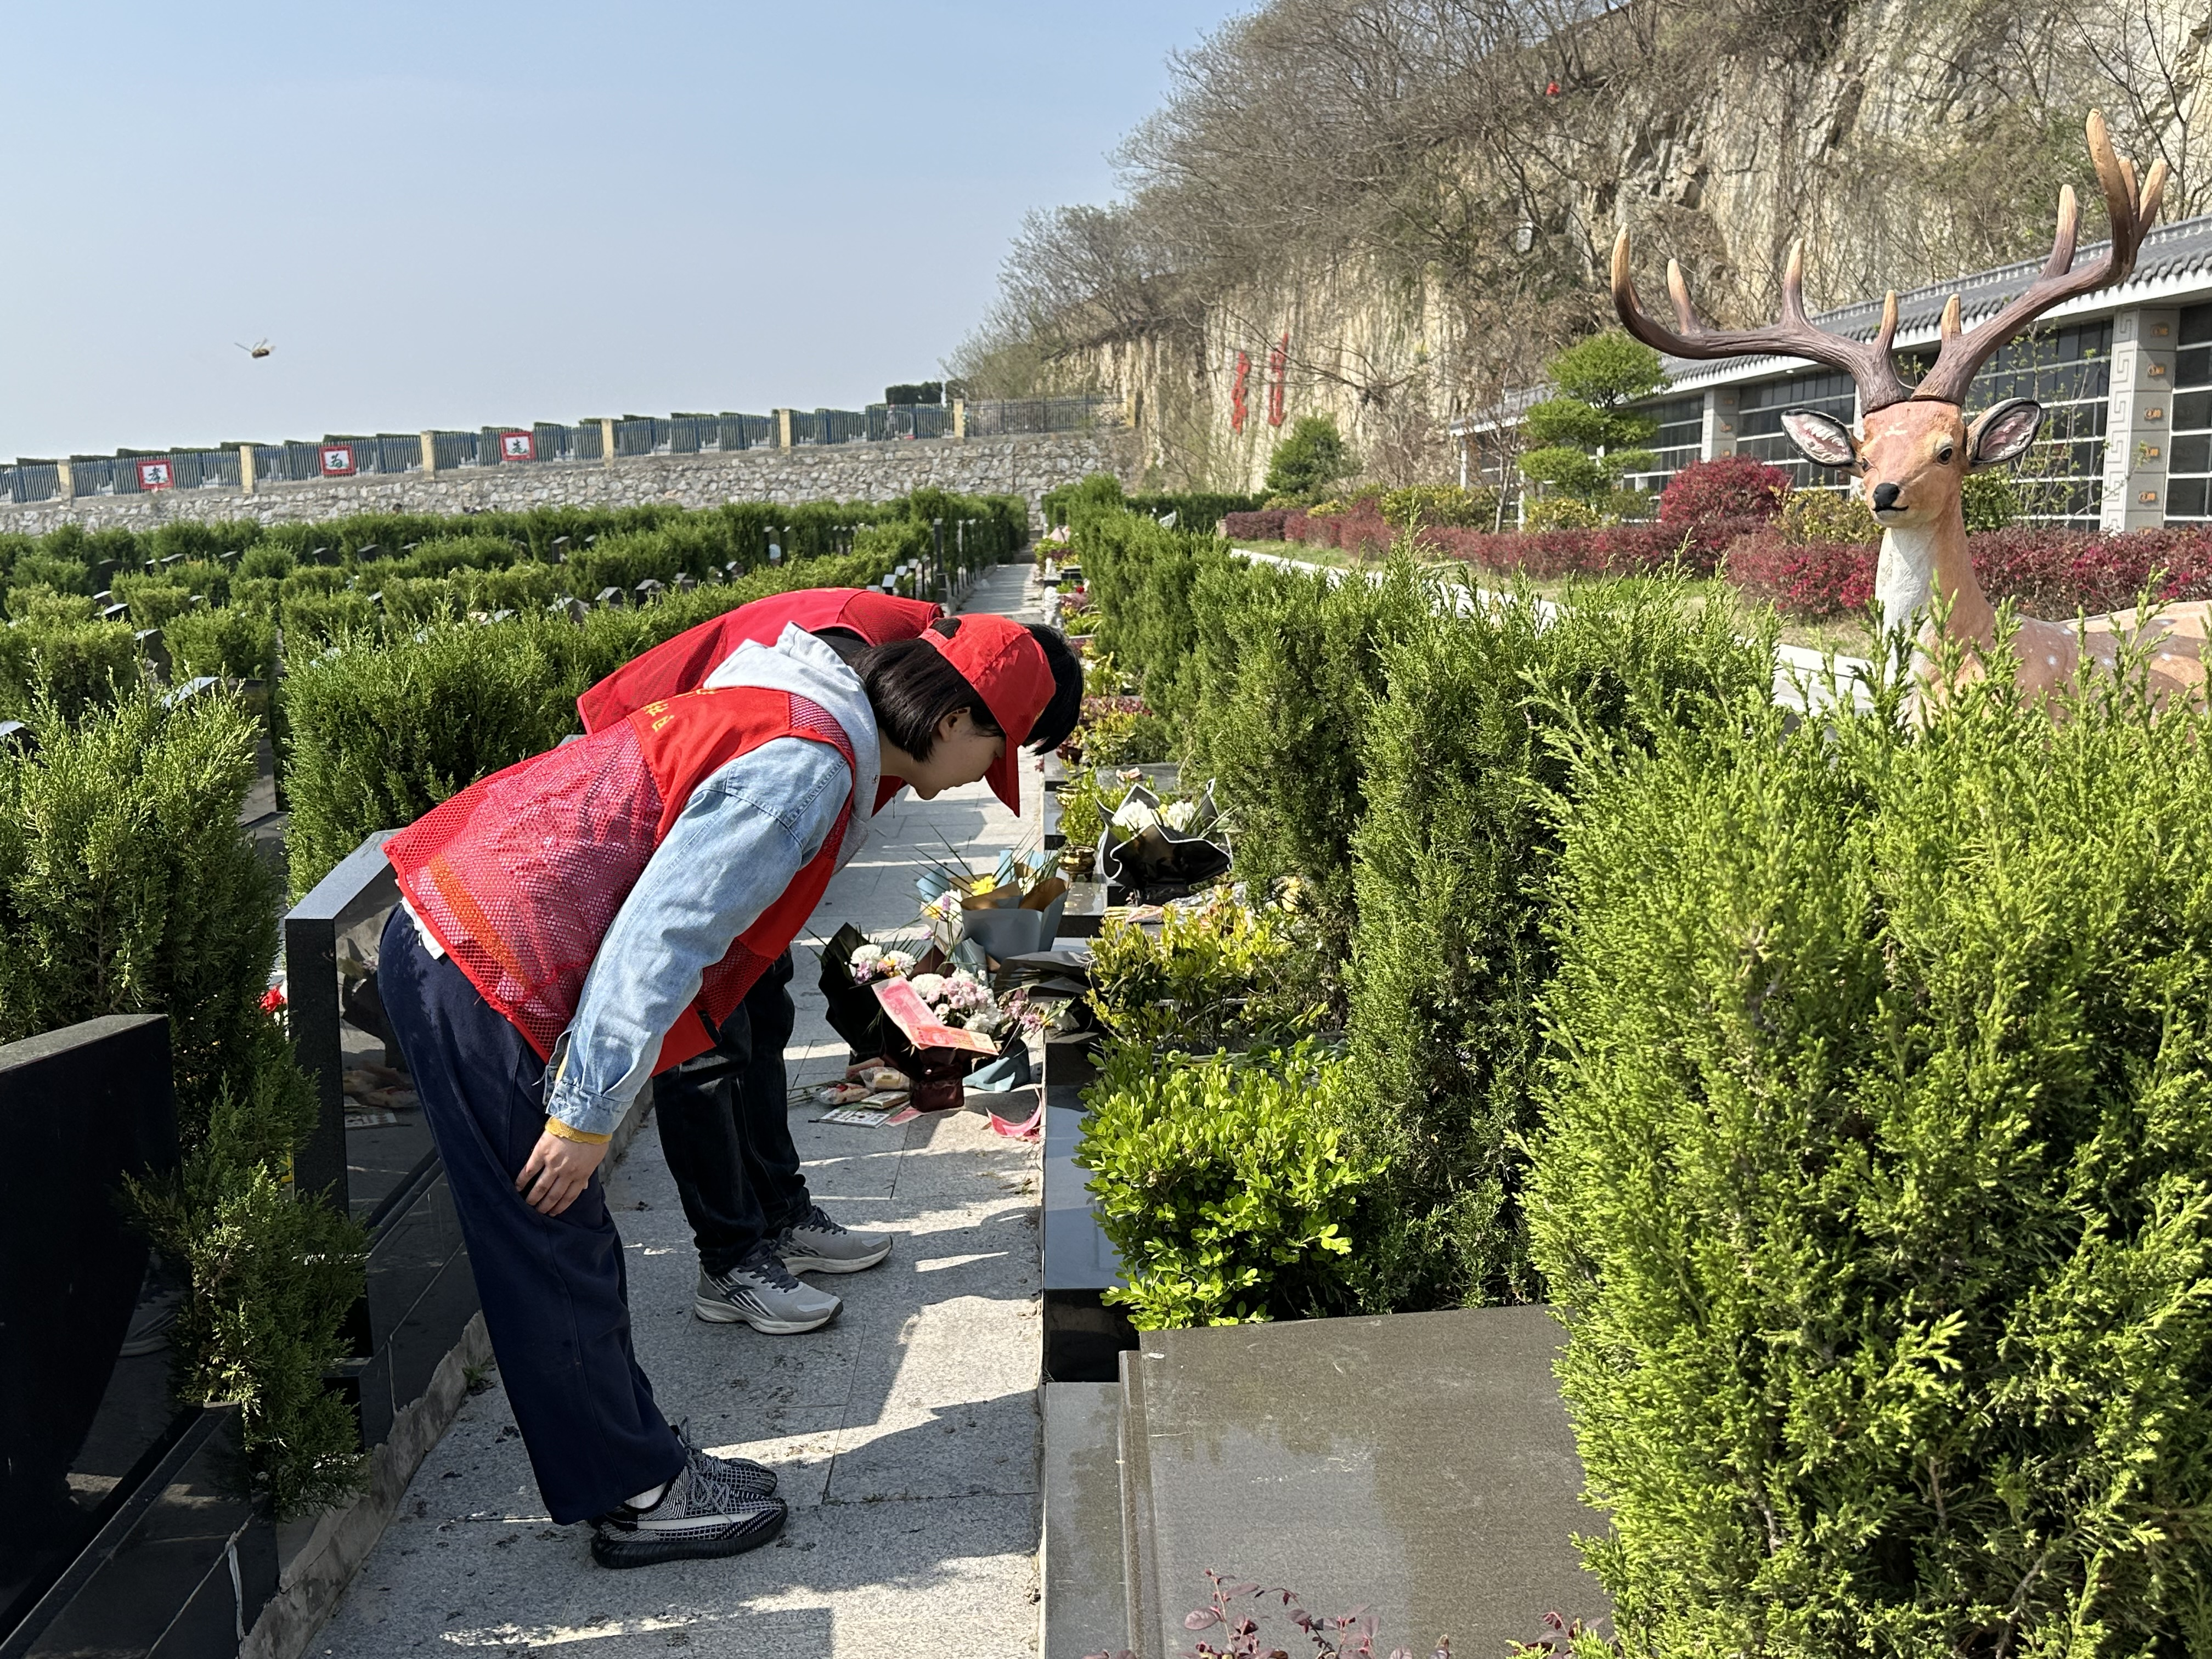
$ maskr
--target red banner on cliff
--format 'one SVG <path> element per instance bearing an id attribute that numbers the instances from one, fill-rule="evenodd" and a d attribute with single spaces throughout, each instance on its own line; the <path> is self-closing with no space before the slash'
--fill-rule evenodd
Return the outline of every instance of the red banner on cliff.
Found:
<path id="1" fill-rule="evenodd" d="M 1237 357 L 1237 366 L 1231 396 L 1231 432 L 1241 433 L 1247 419 L 1248 410 L 1245 391 L 1250 367 L 1249 353 L 1239 351 Z"/>
<path id="2" fill-rule="evenodd" d="M 1271 426 L 1279 427 L 1285 417 L 1285 392 L 1289 334 L 1285 331 L 1276 347 L 1271 350 L 1268 365 L 1269 385 L 1268 392 L 1268 420 Z"/>

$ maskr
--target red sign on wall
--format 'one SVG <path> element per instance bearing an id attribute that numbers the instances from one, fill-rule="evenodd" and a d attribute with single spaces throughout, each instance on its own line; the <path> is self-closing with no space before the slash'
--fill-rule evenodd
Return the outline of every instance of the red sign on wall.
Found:
<path id="1" fill-rule="evenodd" d="M 1238 351 L 1231 397 L 1231 425 L 1233 432 L 1241 433 L 1247 419 L 1248 410 L 1245 391 L 1250 367 L 1249 353 Z"/>
<path id="2" fill-rule="evenodd" d="M 522 430 L 503 431 L 500 435 L 501 459 L 504 462 L 530 461 L 535 459 L 534 432 Z"/>
<path id="3" fill-rule="evenodd" d="M 139 489 L 148 491 L 168 489 L 173 486 L 173 469 L 171 459 L 140 459 L 137 464 Z"/>
<path id="4" fill-rule="evenodd" d="M 320 447 L 321 473 L 325 477 L 353 476 L 356 471 L 356 457 L 350 444 L 326 444 Z"/>
<path id="5" fill-rule="evenodd" d="M 1268 368 L 1270 381 L 1268 391 L 1268 420 L 1271 426 L 1279 427 L 1285 417 L 1284 404 L 1289 335 L 1285 331 L 1278 345 L 1271 350 Z"/>

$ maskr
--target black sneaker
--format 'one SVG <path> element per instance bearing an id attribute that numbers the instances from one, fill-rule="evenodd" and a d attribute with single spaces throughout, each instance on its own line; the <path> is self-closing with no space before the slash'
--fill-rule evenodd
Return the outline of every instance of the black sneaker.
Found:
<path id="1" fill-rule="evenodd" d="M 686 1452 L 687 1459 L 695 1455 L 702 1457 L 702 1478 L 726 1484 L 730 1492 L 742 1498 L 757 1498 L 773 1496 L 778 1488 L 779 1478 L 771 1468 L 742 1457 L 712 1457 L 701 1453 L 689 1437 L 687 1419 L 675 1425 L 676 1436 Z"/>
<path id="2" fill-rule="evenodd" d="M 603 1569 L 623 1570 L 675 1560 L 721 1558 L 744 1553 L 772 1541 L 782 1531 L 788 1512 L 784 1500 L 769 1496 L 747 1496 L 741 1489 L 759 1466 L 714 1457 L 688 1446 L 686 1465 L 655 1504 L 641 1510 L 625 1503 L 596 1518 L 591 1553 Z"/>

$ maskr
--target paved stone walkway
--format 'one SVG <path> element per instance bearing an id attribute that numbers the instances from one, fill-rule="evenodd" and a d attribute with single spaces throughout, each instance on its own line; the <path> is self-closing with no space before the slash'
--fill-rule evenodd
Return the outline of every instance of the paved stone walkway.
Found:
<path id="1" fill-rule="evenodd" d="M 778 1543 L 733 1559 L 608 1573 L 589 1561 L 587 1528 L 552 1526 L 543 1510 L 495 1372 L 421 1467 L 398 1517 L 308 1651 L 337 1659 L 378 1659 L 404 1653 L 586 1654 L 618 1659 L 676 1650 L 769 1659 L 868 1659 L 1033 1654 L 1037 1638 L 1039 1164 L 1035 1146 L 995 1135 L 977 1109 L 930 1115 L 894 1130 L 813 1123 L 819 1108 L 792 1114 L 810 1185 L 827 1208 L 848 1224 L 898 1235 L 893 1256 L 875 1271 L 823 1281 L 847 1302 L 840 1319 L 808 1336 L 774 1337 L 696 1320 L 690 1311 L 697 1259 L 655 1133 L 641 1133 L 608 1184 L 627 1249 L 635 1342 L 664 1408 L 708 1448 L 776 1465 L 793 1515 Z M 920 854 L 951 844 L 980 860 L 1035 836 L 1038 787 L 1033 768 L 1024 784 L 1025 830 L 979 785 L 927 805 L 905 798 L 887 810 L 868 848 L 834 879 L 814 921 L 821 938 L 848 920 L 876 933 L 912 925 Z M 813 953 L 800 946 L 793 1083 L 841 1074 L 846 1049 L 823 1023 Z M 1025 613 L 1023 567 L 987 572 L 967 608 Z M 986 1099 L 1015 1119 L 1034 1109 L 1028 1090 Z"/>

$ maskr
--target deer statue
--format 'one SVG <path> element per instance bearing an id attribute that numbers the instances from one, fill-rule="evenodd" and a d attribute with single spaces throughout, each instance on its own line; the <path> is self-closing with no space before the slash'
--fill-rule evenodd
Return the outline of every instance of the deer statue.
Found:
<path id="1" fill-rule="evenodd" d="M 1916 387 L 1899 377 L 1891 349 L 1899 315 L 1895 292 L 1888 294 L 1875 337 L 1863 342 L 1820 331 L 1808 321 L 1802 304 L 1802 242 L 1791 250 L 1783 280 L 1782 320 L 1766 327 L 1735 331 L 1710 328 L 1698 319 L 1678 263 L 1670 260 L 1667 277 L 1677 321 L 1672 330 L 1643 313 L 1630 273 L 1630 233 L 1622 228 L 1612 252 L 1611 284 L 1615 307 L 1628 332 L 1662 352 L 1704 360 L 1770 354 L 1805 359 L 1851 374 L 1858 390 L 1862 431 L 1808 408 L 1784 411 L 1784 428 L 1800 453 L 1814 464 L 1855 473 L 1882 532 L 1875 589 L 1885 629 L 1920 626 L 1916 666 L 1924 681 L 1935 674 L 1929 654 L 1939 614 L 1950 635 L 1968 644 L 1966 674 L 1978 676 L 1995 637 L 1996 612 L 1978 583 L 1969 555 L 1960 495 L 1966 473 L 2015 460 L 2035 439 L 2043 410 L 2030 398 L 2005 399 L 1967 422 L 1960 410 L 1976 372 L 2008 341 L 2052 307 L 2125 278 L 2156 211 L 2167 175 L 2163 160 L 2154 165 L 2139 191 L 2134 165 L 2115 155 L 2102 115 L 2093 111 L 2087 122 L 2087 145 L 2110 211 L 2110 246 L 2082 270 L 2073 269 L 2080 211 L 2071 185 L 2061 190 L 2052 252 L 2039 276 L 1991 319 L 1962 331 L 1959 296 L 1952 295 L 1942 317 L 1938 359 Z M 2145 655 L 2154 698 L 2203 701 L 2208 605 L 2167 606 L 2144 626 L 2132 610 L 2063 623 L 2021 617 L 2012 643 L 2021 686 L 2033 696 L 2047 697 L 2072 681 L 2085 656 L 2110 672 L 2130 638 Z"/>

